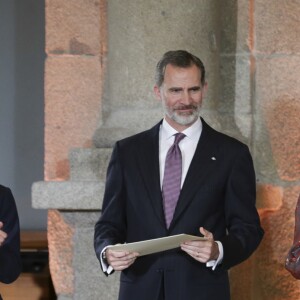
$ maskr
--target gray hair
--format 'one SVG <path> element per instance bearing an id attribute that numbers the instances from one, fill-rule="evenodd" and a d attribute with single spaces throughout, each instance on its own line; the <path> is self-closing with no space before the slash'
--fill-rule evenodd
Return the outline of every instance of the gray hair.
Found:
<path id="1" fill-rule="evenodd" d="M 199 58 L 188 52 L 184 50 L 177 50 L 173 51 L 169 51 L 164 54 L 162 58 L 157 64 L 156 68 L 155 81 L 157 86 L 159 87 L 163 84 L 165 71 L 167 65 L 170 64 L 173 66 L 184 68 L 187 68 L 193 65 L 195 65 L 199 68 L 201 75 L 201 84 L 204 85 L 205 83 L 205 68 L 203 63 Z"/>

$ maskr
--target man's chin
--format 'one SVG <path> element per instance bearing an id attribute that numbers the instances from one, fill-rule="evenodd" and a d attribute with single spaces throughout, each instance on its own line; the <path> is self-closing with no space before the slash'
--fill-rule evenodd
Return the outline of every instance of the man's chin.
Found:
<path id="1" fill-rule="evenodd" d="M 196 115 L 187 115 L 189 116 L 184 115 L 180 114 L 182 115 L 174 115 L 172 119 L 177 123 L 181 125 L 186 126 L 193 124 L 197 119 L 200 116 Z"/>

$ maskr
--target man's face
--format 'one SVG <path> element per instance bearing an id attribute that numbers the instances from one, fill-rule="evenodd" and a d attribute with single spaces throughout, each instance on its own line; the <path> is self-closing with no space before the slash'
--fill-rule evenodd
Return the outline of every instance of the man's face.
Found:
<path id="1" fill-rule="evenodd" d="M 203 86 L 201 83 L 201 74 L 199 69 L 194 65 L 187 68 L 181 68 L 168 64 L 165 70 L 164 81 L 161 87 L 155 86 L 154 89 L 157 98 L 161 100 L 167 122 L 174 128 L 181 131 L 193 124 L 199 116 L 203 98 L 207 88 L 207 83 Z"/>

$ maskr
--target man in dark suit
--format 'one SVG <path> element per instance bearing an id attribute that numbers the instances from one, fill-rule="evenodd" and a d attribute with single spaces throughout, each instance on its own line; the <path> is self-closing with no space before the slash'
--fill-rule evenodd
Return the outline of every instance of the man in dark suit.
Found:
<path id="1" fill-rule="evenodd" d="M 207 89 L 205 78 L 205 69 L 200 59 L 184 50 L 166 52 L 156 67 L 156 84 L 154 90 L 156 96 L 162 103 L 165 118 L 151 129 L 120 141 L 115 144 L 108 170 L 101 217 L 96 224 L 94 242 L 96 254 L 103 270 L 107 274 L 121 270 L 119 300 L 155 300 L 160 299 L 177 300 L 226 300 L 230 299 L 228 269 L 248 258 L 258 246 L 263 236 L 263 232 L 255 206 L 256 190 L 255 175 L 251 156 L 247 146 L 236 140 L 214 130 L 199 116 L 203 98 Z M 190 241 L 183 243 L 180 248 L 138 257 L 138 253 L 114 251 L 105 247 L 119 243 L 126 243 L 175 235 L 183 233 L 204 236 L 204 241 Z M 180 194 L 174 197 L 177 184 L 178 178 Z M 176 166 L 176 172 L 174 166 L 180 164 L 180 171 Z"/>
<path id="2" fill-rule="evenodd" d="M 20 244 L 20 235 L 19 220 L 16 206 L 14 198 L 9 188 L 0 185 L 0 281 L 4 283 L 11 283 L 16 280 L 19 275 L 21 271 Z"/>

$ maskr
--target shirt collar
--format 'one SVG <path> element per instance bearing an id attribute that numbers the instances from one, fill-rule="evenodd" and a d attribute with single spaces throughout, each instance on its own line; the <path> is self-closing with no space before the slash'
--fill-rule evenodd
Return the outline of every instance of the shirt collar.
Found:
<path id="1" fill-rule="evenodd" d="M 195 136 L 199 136 L 199 131 L 201 135 L 202 129 L 202 123 L 200 118 L 196 118 L 198 119 L 189 127 L 183 131 L 181 132 L 183 133 L 187 136 L 186 137 L 193 139 Z M 174 128 L 170 126 L 168 122 L 164 119 L 163 120 L 161 127 L 162 133 L 162 137 L 167 140 L 176 134 L 177 132 Z"/>

